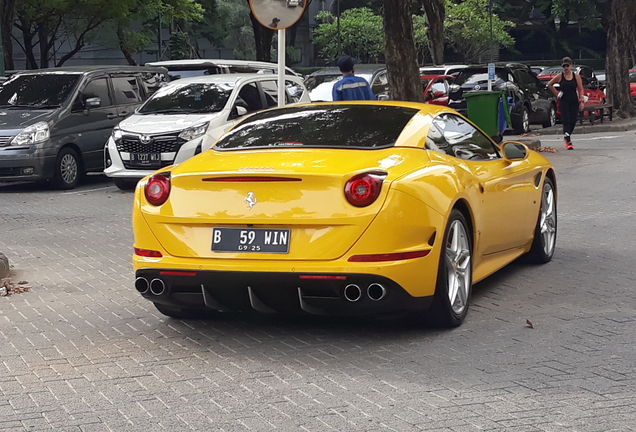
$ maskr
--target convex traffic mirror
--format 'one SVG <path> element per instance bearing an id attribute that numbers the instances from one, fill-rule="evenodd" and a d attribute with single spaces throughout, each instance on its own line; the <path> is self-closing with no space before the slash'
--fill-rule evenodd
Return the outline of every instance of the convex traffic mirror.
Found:
<path id="1" fill-rule="evenodd" d="M 250 6 L 252 12 L 255 17 L 262 25 L 271 29 L 285 29 L 294 25 L 301 17 L 309 0 L 249 0 Z"/>

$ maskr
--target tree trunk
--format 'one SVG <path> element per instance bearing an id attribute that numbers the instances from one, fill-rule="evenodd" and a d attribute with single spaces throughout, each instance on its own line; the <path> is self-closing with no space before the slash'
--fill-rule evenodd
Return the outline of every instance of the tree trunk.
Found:
<path id="1" fill-rule="evenodd" d="M 429 25 L 427 31 L 428 43 L 433 63 L 436 65 L 442 65 L 444 62 L 444 47 L 445 43 L 444 32 L 445 8 L 444 0 L 421 0 Z"/>
<path id="2" fill-rule="evenodd" d="M 127 61 L 129 65 L 135 65 L 133 66 L 139 65 L 133 57 L 131 52 L 126 46 L 124 32 L 120 22 L 118 23 L 116 33 L 117 35 L 119 48 L 122 53 Z"/>
<path id="3" fill-rule="evenodd" d="M 271 50 L 273 37 L 275 31 L 265 27 L 258 22 L 258 21 L 250 10 L 250 19 L 252 24 L 255 40 L 256 60 L 261 61 L 271 62 Z"/>
<path id="4" fill-rule="evenodd" d="M 618 116 L 623 118 L 636 116 L 636 110 L 630 96 L 628 69 L 632 66 L 629 62 L 630 49 L 629 42 L 631 38 L 629 32 L 633 28 L 632 24 L 636 16 L 636 2 L 632 0 L 609 0 L 610 7 L 607 32 L 607 59 L 606 63 L 607 81 L 607 92 L 609 101 L 613 104 Z"/>
<path id="5" fill-rule="evenodd" d="M 49 34 L 49 30 L 43 23 L 38 26 L 38 33 L 40 52 L 40 68 L 44 69 L 49 67 L 49 56 L 48 43 L 47 45 Z"/>
<path id="6" fill-rule="evenodd" d="M 5 70 L 14 70 L 15 68 L 13 57 L 13 47 L 12 34 L 16 0 L 0 0 L 0 25 L 2 41 L 2 45 L 4 56 L 4 60 Z"/>
<path id="7" fill-rule="evenodd" d="M 411 0 L 384 0 L 384 16 L 383 25 L 386 43 L 385 48 L 385 55 L 388 74 L 389 95 L 392 100 L 413 101 L 424 101 L 423 93 L 419 75 L 419 70 L 417 62 L 417 55 L 413 35 L 413 27 L 411 15 Z"/>

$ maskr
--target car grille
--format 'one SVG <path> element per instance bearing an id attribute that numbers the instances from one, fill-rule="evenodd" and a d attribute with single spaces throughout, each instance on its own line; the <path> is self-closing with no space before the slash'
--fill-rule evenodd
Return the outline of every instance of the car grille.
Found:
<path id="1" fill-rule="evenodd" d="M 19 176 L 21 168 L 19 167 L 9 167 L 5 168 L 0 168 L 0 176 L 5 177 L 15 176 Z"/>
<path id="2" fill-rule="evenodd" d="M 0 136 L 0 147 L 3 147 L 8 145 L 13 136 Z"/>
<path id="3" fill-rule="evenodd" d="M 178 152 L 185 141 L 179 138 L 177 134 L 173 134 L 169 135 L 149 135 L 151 142 L 147 144 L 142 144 L 138 135 L 124 135 L 120 140 L 116 141 L 116 146 L 119 152 L 136 153 L 158 152 L 163 153 Z"/>
<path id="4" fill-rule="evenodd" d="M 125 135 L 115 143 L 119 152 L 136 153 L 146 153 L 150 152 L 157 153 L 174 153 L 176 155 L 185 141 L 179 138 L 177 133 L 167 135 L 148 135 L 152 140 L 147 144 L 142 144 L 139 135 Z M 146 169 L 150 168 L 149 166 L 131 162 L 127 160 L 122 160 L 123 164 L 126 169 Z M 162 160 L 159 166 L 152 167 L 154 169 L 167 166 L 173 164 L 174 159 L 169 160 Z"/>

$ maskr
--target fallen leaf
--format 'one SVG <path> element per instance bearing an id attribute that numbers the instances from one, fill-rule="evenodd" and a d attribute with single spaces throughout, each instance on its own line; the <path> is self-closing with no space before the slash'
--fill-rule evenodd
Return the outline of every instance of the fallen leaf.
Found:
<path id="1" fill-rule="evenodd" d="M 526 324 L 531 328 L 534 329 L 534 327 L 531 321 L 530 320 L 526 320 Z"/>

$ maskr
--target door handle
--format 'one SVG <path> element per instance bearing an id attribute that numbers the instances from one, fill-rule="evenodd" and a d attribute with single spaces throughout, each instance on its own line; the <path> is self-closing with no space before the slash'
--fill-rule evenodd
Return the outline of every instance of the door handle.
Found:
<path id="1" fill-rule="evenodd" d="M 107 119 L 113 119 L 117 117 L 117 115 L 115 114 L 110 113 L 108 114 L 107 115 Z"/>

